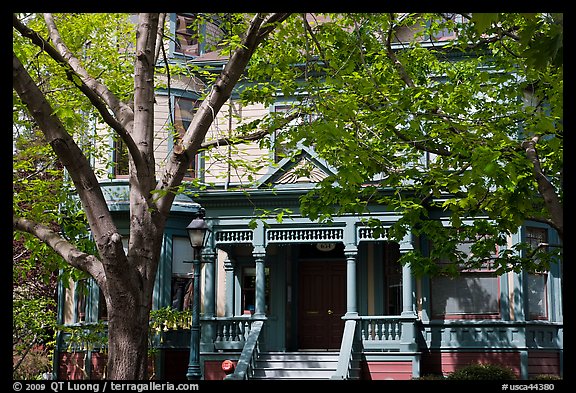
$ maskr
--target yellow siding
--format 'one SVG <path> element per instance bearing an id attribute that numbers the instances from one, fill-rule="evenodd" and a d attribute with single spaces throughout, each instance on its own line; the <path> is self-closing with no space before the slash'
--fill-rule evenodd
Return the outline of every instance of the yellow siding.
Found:
<path id="1" fill-rule="evenodd" d="M 260 161 L 268 156 L 269 152 L 260 148 L 258 142 L 251 143 L 218 147 L 210 150 L 205 153 L 205 166 L 206 170 L 205 177 L 206 182 L 220 184 L 228 183 L 233 184 L 248 184 L 250 174 L 255 180 L 267 173 L 267 167 Z M 234 134 L 233 130 L 242 124 L 247 123 L 265 115 L 268 109 L 261 105 L 251 105 L 243 107 L 237 102 L 233 102 L 231 107 L 229 102 L 223 106 L 205 139 L 208 141 L 216 140 L 227 137 Z M 226 163 L 228 155 L 233 160 L 246 160 L 260 168 L 255 172 L 242 166 Z"/>
<path id="2" fill-rule="evenodd" d="M 258 141 L 250 143 L 231 146 L 223 146 L 210 149 L 202 153 L 204 157 L 205 179 L 206 183 L 225 184 L 241 184 L 248 185 L 250 176 L 254 181 L 268 172 L 268 164 L 264 161 L 270 153 L 267 149 L 260 149 Z M 241 124 L 249 122 L 266 114 L 269 110 L 262 105 L 253 105 L 242 107 L 239 102 L 229 102 L 221 108 L 207 134 L 205 140 L 212 141 L 234 135 L 234 130 Z M 165 168 L 168 157 L 172 150 L 169 100 L 168 95 L 156 95 L 154 127 L 154 153 L 158 178 Z M 105 151 L 95 163 L 96 170 L 100 170 L 99 179 L 106 179 L 112 159 L 112 146 L 107 146 Z M 106 145 L 110 143 L 110 127 L 102 126 L 97 130 L 101 144 Z M 252 167 L 239 166 L 227 163 L 229 157 L 233 160 L 245 160 L 251 163 Z M 192 81 L 188 80 L 188 82 L 181 84 L 181 88 Z"/>

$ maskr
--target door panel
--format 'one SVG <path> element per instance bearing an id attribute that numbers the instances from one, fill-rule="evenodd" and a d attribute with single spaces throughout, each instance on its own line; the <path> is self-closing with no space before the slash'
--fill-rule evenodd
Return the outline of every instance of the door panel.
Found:
<path id="1" fill-rule="evenodd" d="M 344 261 L 304 261 L 300 262 L 299 275 L 298 344 L 300 349 L 339 349 L 344 325 L 344 321 L 340 318 L 345 314 L 346 304 L 346 271 Z"/>

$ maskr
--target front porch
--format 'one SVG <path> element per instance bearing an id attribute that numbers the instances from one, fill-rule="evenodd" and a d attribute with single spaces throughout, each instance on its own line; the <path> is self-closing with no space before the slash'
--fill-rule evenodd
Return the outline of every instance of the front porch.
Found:
<path id="1" fill-rule="evenodd" d="M 338 357 L 325 370 L 317 357 L 309 368 L 315 369 L 306 378 L 302 373 L 296 374 L 295 379 L 412 379 L 435 372 L 449 370 L 456 364 L 463 365 L 467 362 L 484 361 L 506 364 L 517 372 L 520 379 L 528 379 L 535 372 L 530 369 L 535 362 L 545 360 L 549 362 L 549 367 L 562 369 L 562 351 L 563 325 L 533 321 L 482 321 L 424 322 L 418 319 L 398 316 L 360 316 L 346 321 L 340 348 L 335 351 L 326 351 L 325 354 Z M 295 353 L 318 356 L 316 351 L 279 352 L 266 350 L 261 344 L 268 331 L 265 319 L 248 316 L 240 316 L 231 318 L 214 318 L 210 320 L 202 319 L 203 343 L 201 354 L 204 379 L 252 379 L 262 375 L 262 367 L 279 368 L 264 361 L 272 352 L 276 358 L 293 357 Z M 165 332 L 161 349 L 186 351 L 189 346 L 189 330 Z M 231 360 L 235 366 L 232 374 L 227 376 L 221 368 L 223 360 Z M 185 371 L 185 356 L 181 356 L 181 375 L 169 376 L 178 379 L 183 378 Z M 283 378 L 289 378 L 289 371 L 285 371 Z M 441 365 L 442 361 L 449 364 Z"/>

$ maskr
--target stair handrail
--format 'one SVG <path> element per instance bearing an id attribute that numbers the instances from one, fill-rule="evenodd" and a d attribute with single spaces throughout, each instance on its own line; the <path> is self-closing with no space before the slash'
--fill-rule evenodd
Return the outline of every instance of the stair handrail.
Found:
<path id="1" fill-rule="evenodd" d="M 223 379 L 228 380 L 247 380 L 254 366 L 255 361 L 258 355 L 258 343 L 260 334 L 265 320 L 254 320 L 251 325 L 251 329 L 236 365 L 234 372 L 228 375 Z"/>
<path id="2" fill-rule="evenodd" d="M 357 321 L 353 319 L 346 319 L 345 324 L 338 362 L 336 372 L 329 378 L 332 380 L 340 380 L 349 379 L 350 375 L 350 370 L 353 353 L 354 344 Z"/>

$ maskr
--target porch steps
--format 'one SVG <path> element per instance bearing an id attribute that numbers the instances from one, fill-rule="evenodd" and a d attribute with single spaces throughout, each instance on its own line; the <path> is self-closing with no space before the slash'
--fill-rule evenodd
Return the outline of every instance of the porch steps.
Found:
<path id="1" fill-rule="evenodd" d="M 314 380 L 320 380 L 329 379 L 335 372 L 337 368 L 339 352 L 321 351 L 316 352 L 306 351 L 304 352 L 261 352 L 256 360 L 251 379 Z"/>

